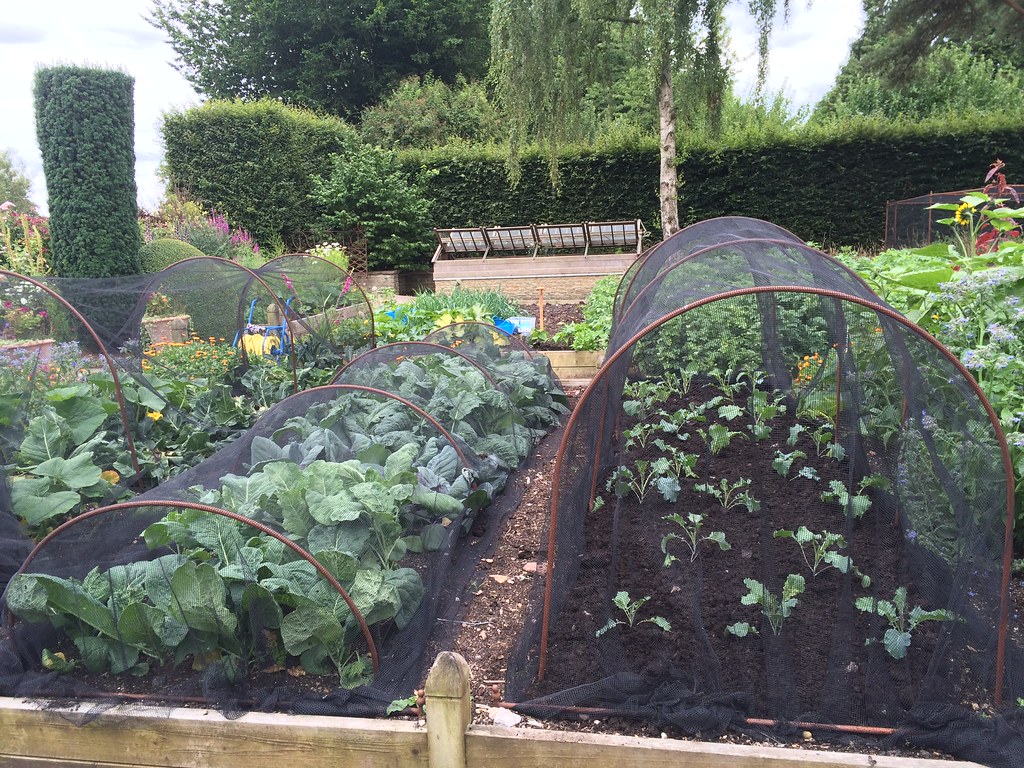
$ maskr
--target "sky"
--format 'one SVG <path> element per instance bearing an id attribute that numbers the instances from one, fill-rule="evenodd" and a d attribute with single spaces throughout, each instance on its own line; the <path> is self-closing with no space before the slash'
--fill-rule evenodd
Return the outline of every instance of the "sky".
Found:
<path id="1" fill-rule="evenodd" d="M 4 111 L 0 119 L 0 149 L 9 149 L 33 182 L 29 197 L 45 211 L 46 189 L 35 131 L 32 86 L 36 68 L 64 64 L 120 69 L 135 77 L 135 125 L 136 171 L 139 205 L 151 211 L 160 203 L 164 188 L 158 172 L 163 152 L 159 132 L 162 113 L 199 104 L 202 99 L 172 66 L 175 56 L 163 33 L 144 20 L 152 3 L 147 0 L 36 0 L 32 3 L 3 0 L 3 20 L 0 24 L 0 67 L 5 83 Z M 862 23 L 861 0 L 817 0 L 808 7 L 807 0 L 792 0 L 789 21 L 775 20 L 767 86 L 770 93 L 781 89 L 795 106 L 812 105 L 827 91 L 848 55 L 850 43 L 858 36 Z M 746 96 L 752 91 L 756 72 L 756 28 L 743 0 L 735 0 L 727 6 L 738 93 Z"/>

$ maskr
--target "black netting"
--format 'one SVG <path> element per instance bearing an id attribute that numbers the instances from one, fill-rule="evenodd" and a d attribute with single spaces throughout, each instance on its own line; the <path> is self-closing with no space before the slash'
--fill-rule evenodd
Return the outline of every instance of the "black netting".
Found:
<path id="1" fill-rule="evenodd" d="M 1006 766 L 1019 764 L 1021 735 L 1012 711 L 1024 688 L 1020 649 L 1005 640 L 1013 480 L 997 421 L 968 372 L 932 338 L 893 312 L 848 269 L 790 237 L 737 237 L 733 219 L 696 225 L 652 249 L 624 279 L 606 364 L 581 399 L 561 444 L 550 521 L 554 534 L 545 593 L 536 593 L 522 642 L 509 664 L 505 696 L 533 715 L 573 714 L 589 708 L 709 735 L 730 726 L 812 723 L 838 726 L 836 738 L 846 738 L 850 726 L 898 729 L 895 738 Z M 977 742 L 995 727 L 1001 732 L 999 757 Z"/>
<path id="2" fill-rule="evenodd" d="M 568 410 L 547 364 L 511 347 L 495 353 L 493 338 L 454 332 L 458 349 L 432 344 L 398 344 L 363 353 L 335 374 L 338 358 L 322 352 L 313 360 L 326 379 L 340 382 L 286 396 L 207 459 L 173 474 L 122 504 L 86 511 L 51 532 L 14 578 L 32 543 L 12 514 L 30 508 L 11 503 L 6 480 L 0 488 L 0 571 L 4 592 L 0 690 L 6 695 L 67 696 L 208 703 L 230 715 L 259 708 L 326 714 L 378 714 L 423 683 L 430 648 L 448 644 L 477 559 L 468 532 L 487 516 L 490 500 L 504 488 L 508 475 Z M 278 290 L 307 296 L 299 281 L 314 281 L 298 267 L 323 265 L 300 259 L 274 263 L 264 281 L 247 272 L 233 288 L 235 318 L 249 296 L 263 295 L 280 306 Z M 359 299 L 352 314 L 337 302 L 353 290 L 344 283 L 318 322 L 350 321 L 368 334 Z M 140 366 L 141 392 L 161 392 L 157 374 Z M 14 491 L 33 486 L 23 467 L 14 464 Z M 170 295 L 173 274 L 161 273 L 161 295 Z M 55 487 L 38 485 L 41 498 L 61 498 Z M 284 319 L 285 328 L 311 319 L 307 313 Z M 29 406 L 23 395 L 10 406 L 16 415 Z M 11 453 L 19 462 L 26 447 L 22 440 Z M 140 420 L 142 428 L 162 420 L 150 415 Z M 303 334 L 287 330 L 298 346 Z"/>

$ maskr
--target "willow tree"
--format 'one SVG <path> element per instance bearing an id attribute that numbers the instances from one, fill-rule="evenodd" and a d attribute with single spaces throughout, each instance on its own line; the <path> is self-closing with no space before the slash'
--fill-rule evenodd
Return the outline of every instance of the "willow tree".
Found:
<path id="1" fill-rule="evenodd" d="M 580 105 L 589 86 L 609 76 L 602 52 L 609 41 L 631 29 L 638 30 L 644 43 L 643 52 L 655 81 L 650 84 L 657 97 L 660 156 L 660 202 L 663 234 L 667 237 L 679 229 L 676 151 L 675 74 L 683 67 L 702 74 L 702 86 L 714 85 L 708 92 L 708 104 L 713 123 L 721 109 L 722 93 L 729 85 L 722 47 L 725 34 L 723 10 L 728 0 L 494 0 L 491 22 L 491 72 L 497 104 L 507 118 L 514 173 L 519 149 L 530 138 L 546 146 L 553 158 L 558 144 L 581 139 Z M 765 79 L 769 38 L 778 0 L 749 0 L 747 6 L 757 21 L 759 32 L 759 90 Z M 783 9 L 788 13 L 789 0 L 782 0 Z"/>

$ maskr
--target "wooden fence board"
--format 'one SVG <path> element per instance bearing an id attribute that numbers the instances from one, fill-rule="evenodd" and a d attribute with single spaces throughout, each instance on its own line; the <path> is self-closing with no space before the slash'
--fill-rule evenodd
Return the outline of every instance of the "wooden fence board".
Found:
<path id="1" fill-rule="evenodd" d="M 83 714 L 69 709 L 40 709 L 32 704 L 0 698 L 0 766 L 12 757 L 57 761 L 69 759 L 95 765 L 124 764 L 170 768 L 255 768 L 259 766 L 280 766 L 288 768 L 327 768 L 334 765 L 349 768 L 427 768 L 426 732 L 415 723 L 406 721 L 282 715 L 251 713 L 230 721 L 215 711 L 200 709 L 164 709 L 145 707 L 114 708 L 82 726 Z"/>
<path id="2" fill-rule="evenodd" d="M 727 743 L 671 740 L 529 729 L 513 729 L 490 726 L 472 726 L 466 735 L 467 765 L 473 768 L 556 768 L 590 764 L 639 768 L 870 768 L 984 768 L 976 763 L 901 757 L 893 757 L 773 747 L 751 746 Z"/>

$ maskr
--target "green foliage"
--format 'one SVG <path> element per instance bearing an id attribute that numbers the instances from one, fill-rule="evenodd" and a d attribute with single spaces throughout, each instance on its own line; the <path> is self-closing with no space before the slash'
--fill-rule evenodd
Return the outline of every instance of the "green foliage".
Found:
<path id="1" fill-rule="evenodd" d="M 755 498 L 750 491 L 752 480 L 748 478 L 740 478 L 734 483 L 723 477 L 717 486 L 709 482 L 694 484 L 694 491 L 706 494 L 716 499 L 724 510 L 742 506 L 749 512 L 753 513 L 760 510 L 760 501 Z"/>
<path id="2" fill-rule="evenodd" d="M 428 173 L 408 174 L 400 165 L 394 152 L 377 147 L 353 147 L 345 152 L 331 155 L 329 176 L 312 178 L 312 197 L 324 211 L 322 219 L 326 228 L 349 230 L 360 228 L 366 239 L 369 265 L 373 268 L 422 268 L 428 265 L 434 242 L 428 219 L 428 204 L 424 192 Z"/>
<path id="3" fill-rule="evenodd" d="M 907 588 L 900 586 L 895 592 L 892 600 L 880 600 L 870 597 L 864 597 L 856 599 L 856 607 L 863 612 L 878 614 L 889 623 L 882 640 L 884 647 L 891 657 L 898 660 L 905 658 L 911 645 L 913 631 L 920 624 L 926 621 L 959 621 L 959 617 L 951 611 L 940 609 L 927 611 L 917 605 L 908 611 Z"/>
<path id="4" fill-rule="evenodd" d="M 650 623 L 667 632 L 671 631 L 671 624 L 660 615 L 637 620 L 637 615 L 640 609 L 650 600 L 649 596 L 632 600 L 628 592 L 619 590 L 613 599 L 613 605 L 623 613 L 626 619 L 609 618 L 606 624 L 595 633 L 598 638 L 609 630 L 621 625 L 631 628 L 639 624 Z"/>
<path id="5" fill-rule="evenodd" d="M 661 550 L 665 555 L 664 566 L 668 567 L 679 559 L 668 551 L 669 544 L 674 541 L 683 541 L 690 554 L 690 562 L 695 561 L 699 553 L 698 547 L 701 541 L 713 541 L 723 551 L 731 549 L 731 545 L 727 542 L 724 532 L 718 531 L 713 531 L 705 535 L 701 535 L 701 530 L 705 522 L 706 514 L 689 513 L 684 517 L 677 513 L 662 518 L 665 520 L 676 523 L 683 532 L 683 536 L 672 532 L 663 537 L 661 541 Z"/>
<path id="6" fill-rule="evenodd" d="M 743 605 L 760 605 L 762 614 L 768 621 L 773 633 L 779 636 L 785 619 L 789 617 L 798 603 L 798 596 L 804 592 L 805 581 L 802 575 L 789 573 L 784 583 L 780 597 L 774 594 L 762 583 L 754 579 L 744 578 L 744 583 L 748 592 L 740 598 Z M 725 628 L 729 633 L 742 637 L 756 630 L 744 621 Z"/>
<path id="7" fill-rule="evenodd" d="M 325 170 L 328 154 L 342 152 L 357 142 L 355 130 L 337 118 L 319 116 L 269 100 L 251 102 L 210 101 L 197 108 L 166 114 L 161 131 L 165 147 L 165 160 L 170 187 L 184 191 L 205 209 L 219 211 L 235 226 L 245 229 L 268 251 L 277 252 L 300 244 L 317 225 L 321 211 L 309 197 L 313 189 L 310 177 Z"/>
<path id="8" fill-rule="evenodd" d="M 497 318 L 505 319 L 521 315 L 521 309 L 513 300 L 498 291 L 457 288 L 449 293 L 418 293 L 411 303 L 394 304 L 384 303 L 374 314 L 374 329 L 379 344 L 420 340 L 433 331 L 453 323 L 473 321 L 491 323 Z"/>
<path id="9" fill-rule="evenodd" d="M 584 303 L 583 310 L 583 322 L 567 324 L 552 337 L 553 341 L 561 343 L 568 342 L 575 351 L 589 351 L 606 349 L 610 335 L 615 297 L 622 275 L 608 275 L 598 279 Z"/>
<path id="10" fill-rule="evenodd" d="M 863 588 L 870 587 L 871 579 L 860 571 L 853 563 L 849 555 L 844 555 L 839 552 L 848 546 L 844 535 L 825 530 L 818 533 L 812 532 L 805 526 L 801 526 L 795 531 L 783 529 L 774 531 L 773 537 L 777 539 L 793 539 L 799 546 L 804 560 L 814 577 L 830 568 L 834 568 L 844 574 L 851 571 L 857 576 Z"/>
<path id="11" fill-rule="evenodd" d="M 184 259 L 204 256 L 203 252 L 186 242 L 170 238 L 161 238 L 144 244 L 140 250 L 139 255 L 142 271 L 145 273 L 158 272 L 175 263 Z"/>
<path id="12" fill-rule="evenodd" d="M 199 92 L 214 98 L 256 99 L 266 97 L 336 115 L 351 116 L 378 102 L 404 78 L 429 71 L 446 82 L 454 82 L 459 74 L 476 79 L 485 73 L 488 4 L 472 2 L 428 2 L 411 4 L 394 1 L 336 0 L 305 3 L 255 3 L 248 0 L 226 0 L 214 4 L 203 0 L 154 0 L 150 22 L 165 32 L 181 62 L 178 68 Z"/>
<path id="13" fill-rule="evenodd" d="M 740 214 L 769 220 L 813 242 L 874 248 L 884 239 L 885 203 L 933 190 L 977 187 L 977 168 L 987 167 L 996 156 L 1009 162 L 1024 156 L 1024 129 L 1016 118 L 989 115 L 949 117 L 906 124 L 869 118 L 826 127 L 807 127 L 795 133 L 733 137 L 717 145 L 695 144 L 682 147 L 679 170 L 686 183 L 679 190 L 681 224 L 688 224 L 718 216 Z M 493 147 L 402 152 L 403 161 L 412 172 L 423 165 L 436 172 L 429 185 L 431 226 L 476 226 L 518 223 L 641 219 L 658 240 L 658 149 L 654 139 L 634 140 L 612 146 L 564 147 L 559 153 L 559 190 L 552 189 L 547 156 L 536 149 L 523 151 L 520 183 L 510 187 L 504 171 L 505 154 Z"/>
<path id="14" fill-rule="evenodd" d="M 811 121 L 823 124 L 864 116 L 909 121 L 975 113 L 989 113 L 1006 117 L 1024 114 L 1019 96 L 1024 88 L 1024 70 L 1013 67 L 1003 60 L 995 60 L 967 46 L 962 47 L 949 44 L 935 47 L 915 69 L 913 79 L 901 85 L 889 84 L 882 75 L 867 72 L 849 63 L 834 86 L 816 106 Z"/>
<path id="15" fill-rule="evenodd" d="M 945 44 L 968 45 L 998 61 L 1019 67 L 1024 63 L 1020 43 L 1024 35 L 1020 5 L 1010 0 L 863 0 L 868 21 L 861 37 L 853 43 L 850 60 L 840 79 L 861 71 L 884 75 L 892 85 L 909 84 L 934 52 Z"/>
<path id="16" fill-rule="evenodd" d="M 453 87 L 429 75 L 422 78 L 415 76 L 406 79 L 382 102 L 363 111 L 360 122 L 360 134 L 366 143 L 384 147 L 407 149 L 415 148 L 424 149 L 456 142 L 487 144 L 498 140 L 501 132 L 497 114 L 488 100 L 484 87 L 479 83 L 469 83 L 460 76 Z"/>
<path id="17" fill-rule="evenodd" d="M 1024 211 L 1006 190 L 1000 162 L 992 164 L 984 191 L 967 193 L 958 204 L 942 206 L 954 215 L 942 221 L 949 226 L 952 243 L 937 243 L 922 249 L 883 252 L 873 259 L 845 256 L 847 263 L 865 277 L 884 299 L 938 338 L 970 370 L 992 404 L 1007 437 L 1016 478 L 1015 485 L 1018 547 L 1024 530 L 1024 466 L 1024 395 L 1020 387 L 1017 363 L 1024 354 L 1024 343 L 1018 329 L 1024 311 L 1020 306 L 1024 290 L 1024 245 L 1019 233 Z M 930 414 L 923 414 L 920 426 L 932 430 L 949 466 L 957 467 L 965 487 L 977 492 L 972 465 L 960 451 L 960 440 L 937 428 Z M 960 548 L 954 534 L 938 521 L 920 526 L 920 543 L 947 558 Z M 916 481 L 929 475 L 910 471 L 909 477 Z"/>
<path id="18" fill-rule="evenodd" d="M 35 213 L 35 205 L 28 197 L 31 181 L 27 175 L 23 165 L 12 151 L 4 149 L 0 151 L 0 204 L 7 202 L 13 203 L 15 210 L 21 213 L 30 214 Z"/>
<path id="19" fill-rule="evenodd" d="M 49 223 L 47 218 L 19 211 L 15 208 L 0 211 L 0 266 L 23 275 L 45 275 L 50 273 L 51 267 L 49 260 L 50 252 L 50 239 Z"/>
<path id="20" fill-rule="evenodd" d="M 36 70 L 34 89 L 36 124 L 48 189 L 53 268 L 55 275 L 69 277 L 104 277 L 139 273 L 140 232 L 136 221 L 137 206 L 135 180 L 133 78 L 124 72 L 69 66 Z"/>

